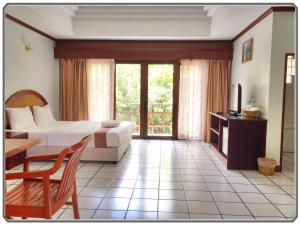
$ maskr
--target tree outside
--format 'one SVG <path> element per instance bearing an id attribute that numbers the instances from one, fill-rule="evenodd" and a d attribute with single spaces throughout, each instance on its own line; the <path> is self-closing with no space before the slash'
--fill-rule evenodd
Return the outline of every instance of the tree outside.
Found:
<path id="1" fill-rule="evenodd" d="M 172 129 L 172 109 L 173 99 L 172 95 L 173 91 L 173 64 L 150 64 L 148 68 L 148 135 L 171 135 Z M 141 68 L 140 64 L 116 64 L 116 115 L 117 119 L 131 121 L 136 125 L 134 133 L 139 135 L 140 129 L 140 98 Z"/>

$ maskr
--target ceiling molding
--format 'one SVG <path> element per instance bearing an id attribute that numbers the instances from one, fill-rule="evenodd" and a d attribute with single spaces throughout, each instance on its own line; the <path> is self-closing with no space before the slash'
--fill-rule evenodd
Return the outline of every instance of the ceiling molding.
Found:
<path id="1" fill-rule="evenodd" d="M 28 29 L 45 37 L 54 41 L 56 41 L 56 38 L 55 38 L 44 32 L 24 22 L 6 13 L 5 16 L 5 18 L 10 20 Z"/>
<path id="2" fill-rule="evenodd" d="M 75 17 L 77 10 L 78 12 L 79 7 L 74 5 L 61 5 L 60 7 L 70 16 L 73 18 Z"/>
<path id="3" fill-rule="evenodd" d="M 193 7 L 178 7 L 174 6 L 164 7 L 142 6 L 134 7 L 122 7 L 100 6 L 96 6 L 92 7 L 88 6 L 80 6 L 76 12 L 75 19 L 78 20 L 90 19 L 109 20 L 132 20 L 139 19 L 148 20 L 157 20 L 161 19 L 166 20 L 172 20 L 176 19 L 181 20 L 209 20 L 203 8 L 203 6 Z"/>
<path id="4" fill-rule="evenodd" d="M 251 23 L 239 33 L 232 39 L 233 42 L 246 33 L 256 25 L 262 21 L 265 18 L 269 15 L 274 12 L 294 12 L 296 10 L 295 7 L 287 6 L 282 6 L 278 7 L 272 7 L 270 8 L 261 15 Z"/>
<path id="5" fill-rule="evenodd" d="M 217 9 L 217 6 L 213 5 L 206 5 L 204 6 L 203 7 L 204 11 L 206 12 L 208 17 L 213 17 Z"/>

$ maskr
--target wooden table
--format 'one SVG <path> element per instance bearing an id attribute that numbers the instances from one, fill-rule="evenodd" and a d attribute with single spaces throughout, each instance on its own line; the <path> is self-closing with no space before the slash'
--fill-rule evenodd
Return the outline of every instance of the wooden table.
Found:
<path id="1" fill-rule="evenodd" d="M 39 139 L 5 139 L 5 153 L 6 165 L 6 169 L 10 169 L 14 167 L 23 163 L 26 156 L 26 150 L 29 148 L 39 144 L 42 141 Z"/>

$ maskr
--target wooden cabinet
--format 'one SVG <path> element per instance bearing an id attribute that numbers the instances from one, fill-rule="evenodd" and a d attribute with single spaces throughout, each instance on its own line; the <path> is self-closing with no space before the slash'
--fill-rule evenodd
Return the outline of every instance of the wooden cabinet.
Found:
<path id="1" fill-rule="evenodd" d="M 266 137 L 267 124 L 267 120 L 263 119 L 258 119 L 242 117 L 236 117 L 223 114 L 210 113 L 210 142 L 213 148 L 219 152 L 226 160 L 228 169 L 234 169 L 255 170 L 258 168 L 257 161 L 257 157 L 265 157 Z M 223 146 L 223 129 L 225 126 L 228 130 L 227 156 L 222 152 Z"/>
<path id="2" fill-rule="evenodd" d="M 6 158 L 6 161 L 5 166 L 6 170 L 9 170 L 21 164 L 23 164 L 26 157 L 26 151 L 22 152 L 13 156 Z M 8 139 L 28 139 L 28 133 L 18 132 L 5 132 L 5 137 Z"/>

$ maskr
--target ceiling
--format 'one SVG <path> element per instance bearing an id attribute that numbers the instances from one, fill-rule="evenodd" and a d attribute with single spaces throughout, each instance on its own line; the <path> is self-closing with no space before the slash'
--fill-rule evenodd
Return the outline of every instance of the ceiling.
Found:
<path id="1" fill-rule="evenodd" d="M 132 39 L 187 40 L 230 40 L 271 6 L 272 5 L 116 5 L 45 5 L 14 5 L 12 4 L 5 7 L 5 12 L 18 19 L 58 39 Z"/>

